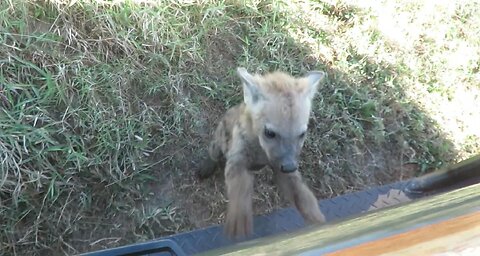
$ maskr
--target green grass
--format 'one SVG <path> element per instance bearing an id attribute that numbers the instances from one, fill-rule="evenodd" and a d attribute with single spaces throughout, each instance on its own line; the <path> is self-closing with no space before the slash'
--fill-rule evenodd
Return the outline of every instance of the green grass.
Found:
<path id="1" fill-rule="evenodd" d="M 216 121 L 227 108 L 241 101 L 239 81 L 234 71 L 237 66 L 247 67 L 252 73 L 280 69 L 298 76 L 312 69 L 327 70 L 328 77 L 315 100 L 309 136 L 303 153 L 302 172 L 320 199 L 414 176 L 480 153 L 479 114 L 476 108 L 480 91 L 479 59 L 480 55 L 480 5 L 475 1 L 416 2 L 412 1 L 383 1 L 366 4 L 361 1 L 165 1 L 80 1 L 76 2 L 12 0 L 0 2 L 0 249 L 4 255 L 71 254 L 142 241 L 223 221 L 226 204 L 222 177 L 198 183 L 192 175 L 205 147 Z M 257 175 L 255 203 L 256 214 L 261 214 L 286 204 L 276 194 L 267 171 Z"/>

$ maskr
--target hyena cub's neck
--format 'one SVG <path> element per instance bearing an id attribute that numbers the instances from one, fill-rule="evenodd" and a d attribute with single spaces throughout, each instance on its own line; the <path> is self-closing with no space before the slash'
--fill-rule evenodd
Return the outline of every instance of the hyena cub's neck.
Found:
<path id="1" fill-rule="evenodd" d="M 268 159 L 266 153 L 261 146 L 259 140 L 258 132 L 254 126 L 254 121 L 252 113 L 244 103 L 242 103 L 233 108 L 237 109 L 238 113 L 235 131 L 233 133 L 238 132 L 238 138 L 241 142 L 243 150 L 242 151 L 248 167 L 251 170 L 258 170 L 269 164 Z"/>
<path id="2" fill-rule="evenodd" d="M 255 131 L 254 127 L 254 123 L 253 116 L 251 110 L 249 110 L 245 103 L 240 103 L 238 106 L 240 114 L 238 118 L 239 120 L 238 124 L 242 135 L 246 140 L 253 141 L 258 141 L 258 136 Z"/>

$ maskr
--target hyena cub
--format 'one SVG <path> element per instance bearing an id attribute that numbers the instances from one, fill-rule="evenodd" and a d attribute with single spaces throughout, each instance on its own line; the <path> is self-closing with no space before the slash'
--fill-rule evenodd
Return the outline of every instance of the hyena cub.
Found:
<path id="1" fill-rule="evenodd" d="M 324 223 L 324 217 L 318 206 L 317 199 L 303 181 L 298 169 L 298 158 L 304 143 L 311 109 L 311 104 L 319 83 L 324 77 L 324 72 L 318 71 L 309 72 L 305 77 L 297 78 L 278 71 L 264 75 L 252 75 L 244 68 L 238 68 L 237 72 L 243 84 L 244 102 L 228 110 L 223 117 L 216 129 L 209 148 L 209 158 L 205 160 L 199 173 L 200 178 L 206 178 L 213 174 L 217 167 L 224 166 L 227 191 L 227 196 L 229 200 L 225 228 L 226 233 L 231 237 L 245 236 L 252 233 L 252 210 L 253 176 L 251 172 L 269 166 L 273 169 L 276 181 L 281 192 L 298 210 L 308 223 Z"/>

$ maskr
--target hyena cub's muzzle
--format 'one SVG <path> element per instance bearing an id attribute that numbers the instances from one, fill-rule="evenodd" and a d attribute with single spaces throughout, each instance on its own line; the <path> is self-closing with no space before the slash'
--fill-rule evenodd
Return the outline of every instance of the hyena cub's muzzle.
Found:
<path id="1" fill-rule="evenodd" d="M 298 156 L 301 149 L 298 145 L 292 143 L 294 146 L 288 146 L 282 145 L 274 148 L 274 150 L 270 151 L 270 155 L 272 155 L 274 160 L 272 165 L 273 169 L 276 169 L 283 173 L 292 173 L 298 170 L 299 166 L 298 161 Z"/>
<path id="2" fill-rule="evenodd" d="M 283 161 L 282 161 L 280 165 L 280 168 L 281 172 L 286 173 L 290 173 L 295 172 L 298 168 L 298 162 L 294 159 L 287 159 Z"/>

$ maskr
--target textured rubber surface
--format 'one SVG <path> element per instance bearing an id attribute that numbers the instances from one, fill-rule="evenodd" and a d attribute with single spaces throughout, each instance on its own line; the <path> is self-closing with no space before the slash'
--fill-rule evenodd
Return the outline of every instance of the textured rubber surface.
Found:
<path id="1" fill-rule="evenodd" d="M 187 255 L 174 241 L 167 239 L 160 239 L 162 240 L 157 240 L 143 243 L 139 243 L 120 247 L 87 253 L 80 255 L 87 256 L 110 256 L 131 255 L 129 256 L 138 255 L 147 256 L 151 255 L 160 256 L 182 256 Z"/>
<path id="2" fill-rule="evenodd" d="M 328 222 L 334 221 L 354 215 L 358 215 L 367 211 L 395 205 L 415 199 L 404 192 L 407 182 L 399 182 L 393 184 L 372 188 L 368 190 L 357 192 L 319 201 L 319 205 Z M 239 241 L 232 241 L 225 237 L 223 231 L 223 227 L 219 225 L 175 235 L 166 238 L 176 242 L 183 250 L 187 255 L 191 255 L 234 244 Z M 298 230 L 305 226 L 304 221 L 295 208 L 286 208 L 274 212 L 268 215 L 262 216 L 258 216 L 254 218 L 254 235 L 243 241 L 262 237 L 284 233 Z M 422 195 L 416 196 L 421 197 Z"/>

